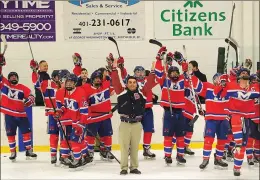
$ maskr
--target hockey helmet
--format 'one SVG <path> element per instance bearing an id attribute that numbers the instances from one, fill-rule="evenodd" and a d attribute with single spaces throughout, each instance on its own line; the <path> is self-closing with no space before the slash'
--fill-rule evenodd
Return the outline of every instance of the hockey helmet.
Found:
<path id="1" fill-rule="evenodd" d="M 12 84 L 14 85 L 18 83 L 19 79 L 18 73 L 14 72 L 10 72 L 8 75 L 8 81 Z M 11 80 L 9 79 L 13 76 L 16 76 L 17 80 Z"/>
<path id="2" fill-rule="evenodd" d="M 51 75 L 52 78 L 56 78 L 54 77 L 59 76 L 59 70 L 54 70 Z"/>
<path id="3" fill-rule="evenodd" d="M 218 84 L 219 84 L 219 77 L 223 74 L 221 73 L 216 73 L 215 75 L 214 73 L 212 80 L 214 85 L 215 83 L 215 85 Z"/>
<path id="4" fill-rule="evenodd" d="M 67 69 L 61 69 L 63 70 L 59 70 L 58 74 L 59 78 L 60 81 L 64 82 L 66 79 L 68 75 L 69 77 L 70 73 Z"/>
<path id="5" fill-rule="evenodd" d="M 92 73 L 90 78 L 92 83 L 94 83 L 92 82 L 96 79 L 94 78 L 100 78 L 102 80 L 103 79 L 103 75 L 101 71 L 99 70 L 97 70 Z"/>
<path id="6" fill-rule="evenodd" d="M 179 68 L 175 66 L 170 66 L 168 70 L 168 76 L 171 80 L 175 81 L 179 79 L 179 73 L 180 75 Z M 176 76 L 177 75 L 172 76 L 172 74 L 171 76 L 172 72 L 177 72 L 178 75 Z"/>
<path id="7" fill-rule="evenodd" d="M 258 76 L 256 75 L 258 74 L 251 74 L 250 76 L 250 80 L 253 84 L 254 83 L 260 82 L 260 80 Z"/>

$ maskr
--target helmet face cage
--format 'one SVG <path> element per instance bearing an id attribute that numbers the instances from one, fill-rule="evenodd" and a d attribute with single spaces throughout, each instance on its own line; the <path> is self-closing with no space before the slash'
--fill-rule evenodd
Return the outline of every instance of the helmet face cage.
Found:
<path id="1" fill-rule="evenodd" d="M 95 79 L 98 78 L 100 78 L 101 81 L 103 79 L 103 75 L 101 71 L 99 70 L 94 71 L 91 75 L 91 81 L 93 85 Z"/>
<path id="2" fill-rule="evenodd" d="M 16 76 L 17 80 L 19 80 L 19 77 L 17 73 L 15 72 L 10 72 L 8 75 L 8 79 L 9 81 L 12 76 Z"/>
<path id="3" fill-rule="evenodd" d="M 59 78 L 59 79 L 61 82 L 65 82 L 67 79 L 67 77 L 71 75 L 69 71 L 65 69 L 64 70 L 60 70 L 58 74 Z"/>
<path id="4" fill-rule="evenodd" d="M 144 67 L 140 66 L 136 66 L 134 70 L 134 76 L 138 79 L 136 80 L 141 80 L 145 78 L 145 71 Z"/>
<path id="5" fill-rule="evenodd" d="M 214 85 L 220 84 L 219 83 L 219 77 L 223 74 L 219 73 L 217 73 L 213 76 L 212 80 Z"/>
<path id="6" fill-rule="evenodd" d="M 168 78 L 171 78 L 169 79 L 176 81 L 174 80 L 178 80 L 180 74 L 179 69 L 179 68 L 175 66 L 171 66 L 168 70 Z M 172 72 L 177 72 L 177 75 L 173 75 L 172 77 Z"/>
<path id="7" fill-rule="evenodd" d="M 68 90 L 71 90 L 75 88 L 77 81 L 77 76 L 73 74 L 69 74 L 66 78 L 65 84 L 65 88 Z"/>
<path id="8" fill-rule="evenodd" d="M 250 70 L 246 68 L 243 68 L 243 67 L 239 69 L 237 73 L 237 77 L 242 78 L 240 77 L 243 72 L 247 72 L 247 73 L 250 78 Z"/>

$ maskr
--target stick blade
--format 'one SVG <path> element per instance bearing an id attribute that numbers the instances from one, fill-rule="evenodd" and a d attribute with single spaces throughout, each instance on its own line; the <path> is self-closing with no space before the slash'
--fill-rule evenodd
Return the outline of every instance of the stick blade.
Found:
<path id="1" fill-rule="evenodd" d="M 4 45 L 4 49 L 2 54 L 4 55 L 7 49 L 7 42 L 4 34 L 1 34 L 1 39 Z M 0 51 L 0 53 L 1 53 L 1 52 Z"/>
<path id="2" fill-rule="evenodd" d="M 151 40 L 150 38 L 149 43 L 157 45 L 160 47 L 162 47 L 162 43 L 156 40 L 152 39 Z"/>
<path id="3" fill-rule="evenodd" d="M 116 44 L 117 44 L 117 43 L 113 37 L 108 37 L 108 39 Z"/>
<path id="4" fill-rule="evenodd" d="M 225 42 L 229 44 L 236 50 L 237 50 L 238 46 L 237 42 L 235 41 L 231 38 L 227 38 L 226 37 Z"/>

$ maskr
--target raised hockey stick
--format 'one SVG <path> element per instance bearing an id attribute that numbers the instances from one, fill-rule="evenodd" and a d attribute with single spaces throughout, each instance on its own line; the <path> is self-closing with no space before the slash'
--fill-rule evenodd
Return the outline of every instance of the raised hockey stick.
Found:
<path id="1" fill-rule="evenodd" d="M 240 49 L 237 42 L 233 39 L 231 38 L 226 38 L 225 41 L 227 43 L 235 50 L 236 56 L 236 66 L 238 66 L 240 61 Z"/>
<path id="2" fill-rule="evenodd" d="M 113 37 L 108 37 L 108 39 L 114 43 L 116 45 L 119 57 L 121 57 L 120 54 L 117 42 L 116 41 Z"/>
<path id="3" fill-rule="evenodd" d="M 170 111 L 172 117 L 173 115 L 172 106 L 171 102 L 171 98 L 169 89 L 169 85 L 167 77 L 167 75 L 166 76 L 166 80 L 165 78 L 166 82 L 167 88 L 168 99 L 170 107 Z M 149 43 L 157 45 L 160 47 L 162 47 L 162 43 L 156 40 L 152 39 L 151 40 L 150 38 Z M 164 58 L 164 73 L 167 74 L 167 73 L 166 69 L 167 63 L 166 58 Z"/>
<path id="4" fill-rule="evenodd" d="M 7 49 L 8 46 L 7 43 L 5 36 L 4 34 L 1 34 L 1 40 L 2 40 L 4 47 L 3 49 L 3 53 L 2 53 L 3 57 Z M 0 53 L 1 53 L 1 50 L 0 50 Z M 0 49 L 1 49 L 1 48 Z"/>
<path id="5" fill-rule="evenodd" d="M 73 154 L 73 152 L 68 140 L 62 125 L 59 119 L 57 120 L 59 124 L 65 139 L 71 153 Z M 48 96 L 52 106 L 54 113 L 56 113 L 57 112 L 54 105 L 52 100 L 50 96 L 50 89 L 48 89 Z"/>
<path id="6" fill-rule="evenodd" d="M 34 61 L 34 57 L 33 52 L 31 47 L 30 40 L 29 35 L 30 37 L 30 30 L 31 32 L 30 28 L 28 34 L 28 40 L 27 38 L 29 46 L 32 58 Z"/>
<path id="7" fill-rule="evenodd" d="M 160 47 L 162 47 L 162 43 L 156 40 L 152 39 L 151 40 L 150 38 L 149 43 L 157 45 Z"/>
<path id="8" fill-rule="evenodd" d="M 235 2 L 232 8 L 232 11 L 231 20 L 229 34 L 228 38 L 231 38 L 231 35 L 233 23 L 233 19 L 235 7 Z M 229 48 L 230 44 L 228 44 L 227 50 L 225 63 L 224 66 L 224 71 L 227 75 L 227 68 L 229 53 Z"/>
<path id="9" fill-rule="evenodd" d="M 104 146 L 107 152 L 111 154 L 120 165 L 121 163 L 120 162 L 113 153 L 109 150 L 108 149 L 106 146 Z M 101 142 L 100 138 L 96 136 L 87 128 L 86 127 L 86 131 L 87 131 L 93 136 L 94 136 L 97 141 L 101 144 Z"/>
<path id="10" fill-rule="evenodd" d="M 185 72 L 188 78 L 190 85 L 191 89 L 191 93 L 194 99 L 195 109 L 196 109 L 196 113 L 193 118 L 189 123 L 190 127 L 191 126 L 198 120 L 199 116 L 198 103 L 197 105 L 196 94 L 194 88 L 193 83 L 191 79 L 191 75 L 190 77 L 189 73 Z M 187 62 L 187 54 L 185 45 L 183 45 L 184 57 Z M 188 67 L 188 71 L 190 72 L 192 71 L 192 67 L 190 64 Z"/>

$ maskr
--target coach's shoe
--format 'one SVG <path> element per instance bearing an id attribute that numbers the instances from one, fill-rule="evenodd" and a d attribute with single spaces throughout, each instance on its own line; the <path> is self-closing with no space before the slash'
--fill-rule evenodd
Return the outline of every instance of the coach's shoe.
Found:
<path id="1" fill-rule="evenodd" d="M 120 175 L 127 175 L 128 174 L 127 170 L 121 170 Z"/>
<path id="2" fill-rule="evenodd" d="M 33 153 L 33 151 L 31 148 L 30 150 L 26 150 L 26 159 L 28 160 L 33 159 L 37 159 L 37 154 Z"/>
<path id="3" fill-rule="evenodd" d="M 134 169 L 130 171 L 130 174 L 141 174 L 141 173 L 138 169 Z"/>
<path id="4" fill-rule="evenodd" d="M 144 149 L 143 154 L 143 155 L 145 159 L 153 159 L 157 156 L 155 154 L 150 151 L 151 147 L 150 145 L 148 148 L 144 146 L 146 145 L 143 145 L 143 151 Z"/>
<path id="5" fill-rule="evenodd" d="M 192 151 L 190 151 L 192 150 L 188 147 L 185 147 L 184 150 L 184 154 L 193 155 L 196 153 Z"/>
<path id="6" fill-rule="evenodd" d="M 13 162 L 17 161 L 16 160 L 17 155 L 16 150 L 15 152 L 11 152 L 11 156 L 8 158 Z"/>

